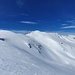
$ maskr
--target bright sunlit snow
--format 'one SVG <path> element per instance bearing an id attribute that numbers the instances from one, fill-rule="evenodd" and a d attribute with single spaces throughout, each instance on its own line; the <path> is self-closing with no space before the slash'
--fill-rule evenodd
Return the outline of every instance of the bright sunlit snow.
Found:
<path id="1" fill-rule="evenodd" d="M 27 34 L 15 33 L 10 31 L 4 30 L 0 30 L 0 75 L 75 75 L 75 35 L 70 35 L 66 36 L 60 35 L 57 33 L 50 33 L 37 31 L 33 31 Z"/>

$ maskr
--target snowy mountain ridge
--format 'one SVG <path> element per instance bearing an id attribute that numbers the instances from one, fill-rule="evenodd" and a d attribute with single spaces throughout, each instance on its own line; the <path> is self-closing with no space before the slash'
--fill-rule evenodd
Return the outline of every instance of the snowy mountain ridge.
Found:
<path id="1" fill-rule="evenodd" d="M 0 75 L 75 75 L 75 63 L 74 65 L 75 61 L 75 35 L 71 35 L 67 36 L 60 35 L 57 33 L 50 33 L 37 31 L 33 31 L 27 34 L 20 34 L 16 33 L 6 30 L 0 30 Z"/>

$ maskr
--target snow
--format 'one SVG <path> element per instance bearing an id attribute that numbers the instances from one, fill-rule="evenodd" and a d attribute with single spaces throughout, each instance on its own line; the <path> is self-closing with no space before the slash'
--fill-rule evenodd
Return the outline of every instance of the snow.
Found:
<path id="1" fill-rule="evenodd" d="M 75 61 L 75 35 L 67 35 L 69 36 L 60 35 L 57 33 L 50 33 L 37 31 L 33 31 L 27 34 L 16 33 L 6 30 L 0 30 L 0 75 L 75 75 L 75 63 L 74 65 Z"/>

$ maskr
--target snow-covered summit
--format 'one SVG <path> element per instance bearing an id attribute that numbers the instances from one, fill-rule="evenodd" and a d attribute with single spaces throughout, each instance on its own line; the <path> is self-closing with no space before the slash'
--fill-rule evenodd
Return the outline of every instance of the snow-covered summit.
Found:
<path id="1" fill-rule="evenodd" d="M 11 31 L 5 30 L 0 30 L 0 75 L 75 75 L 75 63 L 74 65 L 75 61 L 75 36 L 73 35 L 66 36 L 60 35 L 57 33 L 51 33 L 43 32 L 36 30 L 38 31 L 33 31 L 27 34 L 21 34 L 15 33 Z"/>

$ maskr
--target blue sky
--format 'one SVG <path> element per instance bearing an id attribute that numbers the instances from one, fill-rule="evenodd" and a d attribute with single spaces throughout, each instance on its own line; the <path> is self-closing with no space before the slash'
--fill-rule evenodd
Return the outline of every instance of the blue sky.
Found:
<path id="1" fill-rule="evenodd" d="M 75 0 L 0 0 L 0 29 L 16 30 L 34 30 L 49 31 L 60 31 L 71 32 L 75 32 Z"/>

